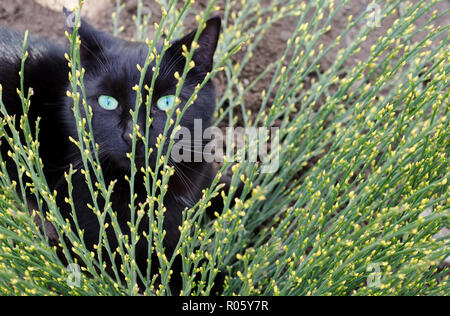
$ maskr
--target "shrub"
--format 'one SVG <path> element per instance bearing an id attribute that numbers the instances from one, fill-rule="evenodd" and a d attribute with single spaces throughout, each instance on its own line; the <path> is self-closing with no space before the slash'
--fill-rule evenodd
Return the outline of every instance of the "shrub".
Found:
<path id="1" fill-rule="evenodd" d="M 440 265 L 450 253 L 446 236 L 432 238 L 448 225 L 449 131 L 449 26 L 433 26 L 436 19 L 449 13 L 433 11 L 437 1 L 418 1 L 402 7 L 402 13 L 370 49 L 370 53 L 364 60 L 354 62 L 361 47 L 377 26 L 366 22 L 351 43 L 345 47 L 340 40 L 363 22 L 375 18 L 386 22 L 398 12 L 401 1 L 375 1 L 377 17 L 369 10 L 347 21 L 347 26 L 329 47 L 319 44 L 338 13 L 348 1 L 322 0 L 318 1 L 274 0 L 267 6 L 256 0 L 223 1 L 224 29 L 216 55 L 216 65 L 205 81 L 222 71 L 226 80 L 225 90 L 218 98 L 215 125 L 253 127 L 277 127 L 278 131 L 267 158 L 277 161 L 280 167 L 263 173 L 264 161 L 258 163 L 236 159 L 251 152 L 256 143 L 246 144 L 239 154 L 224 160 L 220 173 L 233 172 L 233 188 L 225 199 L 225 210 L 212 221 L 205 220 L 204 211 L 212 197 L 219 194 L 218 177 L 196 205 L 183 213 L 183 225 L 177 251 L 183 260 L 184 271 L 196 271 L 184 276 L 183 294 L 208 295 L 218 270 L 227 270 L 224 295 L 425 295 L 448 294 L 448 267 Z M 173 259 L 160 255 L 162 285 L 155 287 L 155 279 L 140 275 L 133 260 L 136 233 L 122 240 L 117 253 L 108 248 L 104 256 L 118 255 L 125 259 L 123 266 L 114 268 L 127 276 L 124 283 L 108 273 L 99 258 L 102 247 L 95 253 L 89 253 L 79 236 L 61 216 L 55 203 L 56 192 L 49 192 L 38 155 L 38 145 L 24 115 L 18 130 L 0 101 L 2 112 L 0 131 L 2 141 L 11 143 L 15 151 L 9 153 L 17 162 L 19 173 L 33 179 L 31 184 L 11 182 L 2 159 L 0 178 L 0 294 L 96 295 L 138 295 L 136 280 L 141 277 L 148 286 L 144 295 L 170 295 L 168 287 Z M 103 182 L 97 154 L 88 150 L 95 142 L 90 132 L 90 117 L 81 120 L 79 107 L 87 109 L 76 29 L 67 35 L 71 42 L 70 61 L 75 116 L 79 123 L 79 146 L 83 159 L 83 168 L 93 196 L 100 194 L 108 198 L 115 184 Z M 149 196 L 148 205 L 132 205 L 134 228 L 147 209 L 153 228 L 150 236 L 140 236 L 153 242 L 155 252 L 162 254 L 164 206 L 161 200 L 173 170 L 159 148 L 157 167 L 140 170 L 132 163 L 130 184 L 133 188 L 135 173 L 144 172 Z M 196 13 L 200 26 L 216 9 L 217 1 L 209 1 L 204 11 L 194 12 L 194 1 L 160 0 L 162 17 L 155 29 L 155 41 L 147 41 L 150 51 L 146 65 L 137 65 L 143 75 L 152 61 L 161 61 L 152 50 L 164 35 L 167 39 L 180 37 L 187 14 Z M 241 76 L 256 47 L 275 23 L 291 17 L 297 24 L 281 58 L 275 60 L 253 81 L 244 83 Z M 39 230 L 20 194 L 27 185 L 37 195 L 40 221 L 50 220 L 60 237 L 64 234 L 73 246 L 73 250 L 84 263 L 81 275 L 73 269 L 78 262 L 62 244 L 71 268 L 62 264 L 43 232 Z M 261 104 L 257 112 L 245 108 L 245 95 L 266 76 L 271 76 L 270 84 L 261 92 Z M 142 13 L 142 1 L 138 1 L 136 21 L 138 40 L 144 40 L 149 19 Z M 117 0 L 117 12 L 113 17 L 115 34 L 120 34 L 121 1 Z M 105 214 L 114 214 L 110 206 L 101 211 L 93 205 L 104 233 Z M 319 69 L 320 62 L 336 50 L 336 57 L 328 69 Z M 30 106 L 31 91 L 25 91 L 20 89 L 25 110 Z M 233 197 L 240 180 L 245 184 L 241 197 Z M 418 19 L 431 11 L 431 18 L 418 25 Z M 42 218 L 43 204 L 48 206 L 47 219 Z M 80 284 L 69 282 L 73 276 L 81 276 Z M 179 88 L 187 72 L 188 62 L 184 74 L 179 74 Z M 23 63 L 26 59 L 27 39 L 25 35 Z M 71 169 L 66 175 L 68 182 L 75 171 Z M 133 139 L 144 137 L 135 130 Z M 12 137 L 7 137 L 6 128 L 12 129 Z M 173 134 L 162 137 L 173 142 Z M 200 282 L 194 281 L 194 274 L 199 275 Z M 26 136 L 20 139 L 20 128 Z M 73 204 L 70 195 L 66 202 Z"/>

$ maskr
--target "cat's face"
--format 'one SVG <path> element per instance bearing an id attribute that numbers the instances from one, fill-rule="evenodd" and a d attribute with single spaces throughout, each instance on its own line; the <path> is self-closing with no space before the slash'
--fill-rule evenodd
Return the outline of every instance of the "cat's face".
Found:
<path id="1" fill-rule="evenodd" d="M 84 79 L 88 104 L 93 108 L 92 124 L 95 141 L 99 144 L 99 152 L 101 157 L 105 157 L 116 168 L 128 169 L 131 161 L 125 156 L 132 151 L 132 140 L 130 136 L 133 132 L 134 125 L 130 111 L 135 109 L 137 92 L 132 89 L 139 84 L 141 74 L 136 65 L 144 66 L 148 52 L 147 45 L 120 40 L 99 31 L 83 21 L 79 33 L 82 42 L 80 50 L 82 66 L 87 70 Z M 192 95 L 197 84 L 201 83 L 212 68 L 214 55 L 220 31 L 220 18 L 213 18 L 208 21 L 198 41 L 199 47 L 196 51 L 193 59 L 196 65 L 188 74 L 183 84 L 180 96 L 181 103 L 176 105 L 174 96 L 176 92 L 177 81 L 174 77 L 175 71 L 182 75 L 185 63 L 185 59 L 182 54 L 182 46 L 185 45 L 190 48 L 195 31 L 173 43 L 165 53 L 160 66 L 159 74 L 156 80 L 149 110 L 144 103 L 140 108 L 137 123 L 141 134 L 145 136 L 146 124 L 149 115 L 152 121 L 149 127 L 149 140 L 148 145 L 156 154 L 157 150 L 155 146 L 158 136 L 163 133 L 167 118 L 166 109 L 173 107 L 183 108 L 186 102 Z M 189 128 L 193 136 L 194 119 L 201 119 L 205 129 L 209 126 L 215 107 L 215 89 L 212 82 L 208 82 L 197 95 L 197 99 L 186 111 L 181 121 L 181 126 Z M 137 165 L 143 165 L 145 157 L 144 143 L 137 138 L 136 161 Z M 144 85 L 151 86 L 154 62 L 149 68 L 145 78 Z M 154 164 L 156 155 L 152 154 L 150 158 L 150 165 Z M 148 92 L 144 89 L 142 95 L 145 103 Z M 166 154 L 168 142 L 163 146 Z"/>

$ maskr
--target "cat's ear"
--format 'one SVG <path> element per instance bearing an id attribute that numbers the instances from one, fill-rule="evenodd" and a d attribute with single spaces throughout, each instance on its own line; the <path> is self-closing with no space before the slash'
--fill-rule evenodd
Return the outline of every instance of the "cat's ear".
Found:
<path id="1" fill-rule="evenodd" d="M 104 55 L 105 50 L 112 46 L 115 40 L 112 36 L 104 32 L 98 30 L 92 26 L 83 19 L 81 19 L 81 25 L 78 30 L 79 35 L 81 40 L 80 53 L 82 59 L 89 59 L 93 57 L 97 58 Z M 69 33 L 72 33 L 75 23 L 75 14 L 70 10 L 64 7 L 63 11 L 66 18 L 66 23 Z"/>
<path id="2" fill-rule="evenodd" d="M 195 51 L 193 58 L 197 68 L 203 72 L 209 72 L 213 69 L 214 54 L 216 50 L 220 34 L 221 24 L 221 19 L 219 16 L 215 16 L 207 21 L 205 27 L 199 37 L 198 42 L 199 47 Z M 189 51 L 193 42 L 197 29 L 184 37 L 174 42 L 170 49 L 173 54 L 181 54 L 183 45 L 185 45 Z"/>

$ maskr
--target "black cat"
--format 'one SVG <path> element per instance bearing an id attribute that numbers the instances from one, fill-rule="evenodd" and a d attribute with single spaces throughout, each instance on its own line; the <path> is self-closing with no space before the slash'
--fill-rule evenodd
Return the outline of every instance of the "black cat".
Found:
<path id="1" fill-rule="evenodd" d="M 140 74 L 135 65 L 144 65 L 148 52 L 148 45 L 121 40 L 97 30 L 83 20 L 79 32 L 82 43 L 80 50 L 82 66 L 87 70 L 84 79 L 88 103 L 93 109 L 92 123 L 95 140 L 99 145 L 99 153 L 106 182 L 117 180 L 111 199 L 112 205 L 124 234 L 129 234 L 130 208 L 130 193 L 129 184 L 125 179 L 130 169 L 130 161 L 125 155 L 131 151 L 132 118 L 129 111 L 134 108 L 137 93 L 131 89 L 139 82 Z M 68 140 L 69 136 L 78 139 L 72 109 L 73 101 L 65 95 L 70 88 L 68 64 L 64 57 L 67 50 L 41 39 L 30 37 L 28 45 L 29 56 L 25 65 L 25 89 L 32 87 L 34 91 L 28 116 L 32 129 L 40 116 L 40 155 L 50 190 L 58 190 L 57 203 L 63 216 L 70 220 L 75 231 L 71 208 L 64 200 L 68 193 L 67 184 L 61 179 L 71 163 L 80 167 L 78 149 Z M 167 233 L 164 242 L 167 258 L 171 257 L 180 237 L 179 227 L 182 223 L 182 211 L 200 199 L 202 189 L 209 187 L 217 171 L 208 163 L 182 163 L 176 165 L 177 172 L 171 179 L 164 203 L 166 208 L 164 228 Z M 156 153 L 156 139 L 163 131 L 167 118 L 164 109 L 173 105 L 176 86 L 175 72 L 182 74 L 186 61 L 182 54 L 182 46 L 190 47 L 195 35 L 194 31 L 181 39 L 174 41 L 163 57 L 153 95 L 150 114 L 153 120 L 150 129 L 149 146 Z M 0 27 L 0 83 L 3 87 L 3 101 L 10 115 L 22 116 L 22 106 L 16 90 L 19 86 L 19 75 L 23 36 Z M 180 93 L 181 104 L 177 107 L 183 107 L 188 98 L 193 94 L 195 86 L 203 81 L 207 73 L 212 70 L 213 58 L 220 32 L 220 17 L 214 17 L 208 21 L 198 40 L 199 46 L 194 55 L 195 66 L 188 74 Z M 73 176 L 73 197 L 79 227 L 84 231 L 84 241 L 90 250 L 98 243 L 99 225 L 97 218 L 87 206 L 92 200 L 83 175 L 79 172 Z M 201 119 L 204 129 L 210 126 L 215 105 L 215 86 L 210 80 L 199 93 L 193 105 L 188 108 L 181 121 L 182 126 L 193 129 L 193 119 Z M 144 276 L 147 269 L 148 246 L 145 238 L 140 238 L 136 248 L 136 263 Z M 181 276 L 181 261 L 178 257 L 173 266 L 174 272 L 170 286 L 172 293 L 179 293 L 182 287 Z M 15 163 L 7 158 L 7 152 L 11 149 L 3 140 L 0 151 L 12 178 L 17 177 Z M 146 201 L 147 194 L 141 177 L 137 176 L 135 190 L 138 195 L 134 205 Z M 138 140 L 136 162 L 139 170 L 144 160 L 144 144 Z M 146 117 L 146 107 L 142 105 L 137 119 L 141 131 L 145 131 Z M 116 249 L 118 244 L 111 225 L 107 230 L 108 241 L 111 249 Z M 148 218 L 144 217 L 139 227 L 140 234 L 148 230 Z M 144 82 L 150 87 L 153 74 L 151 65 Z M 211 210 L 221 212 L 221 201 L 215 200 Z M 215 291 L 221 288 L 222 278 L 216 278 Z M 157 259 L 154 255 L 152 271 L 157 271 Z M 150 166 L 155 164 L 155 155 L 150 155 Z M 99 197 L 98 202 L 102 210 L 104 205 L 103 199 Z M 228 186 L 228 179 L 221 179 Z M 146 286 L 140 282 L 141 289 Z"/>

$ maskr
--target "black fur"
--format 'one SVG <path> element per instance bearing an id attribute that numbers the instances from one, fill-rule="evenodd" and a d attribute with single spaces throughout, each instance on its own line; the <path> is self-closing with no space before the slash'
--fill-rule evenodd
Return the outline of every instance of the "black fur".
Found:
<path id="1" fill-rule="evenodd" d="M 106 181 L 117 180 L 111 201 L 123 233 L 129 234 L 128 222 L 130 218 L 129 201 L 130 197 L 129 184 L 124 178 L 129 172 L 130 163 L 125 154 L 131 151 L 131 142 L 128 136 L 132 131 L 130 109 L 134 108 L 136 92 L 131 89 L 139 82 L 140 74 L 135 65 L 144 65 L 148 50 L 146 45 L 121 40 L 99 31 L 83 21 L 79 32 L 82 42 L 81 53 L 83 66 L 86 70 L 84 81 L 87 91 L 87 101 L 93 108 L 93 129 L 95 140 L 99 145 L 103 171 Z M 25 68 L 25 88 L 32 87 L 34 91 L 28 120 L 34 129 L 34 123 L 40 116 L 40 155 L 43 160 L 45 174 L 51 190 L 58 190 L 57 203 L 63 216 L 71 221 L 75 231 L 70 207 L 64 200 L 68 193 L 67 184 L 61 179 L 71 163 L 80 169 L 78 149 L 68 139 L 69 135 L 77 139 L 71 100 L 65 95 L 70 88 L 68 77 L 69 68 L 63 54 L 68 50 L 31 36 L 28 47 L 29 55 Z M 176 166 L 184 176 L 179 173 L 172 177 L 165 201 L 166 212 L 164 226 L 167 234 L 163 242 L 169 259 L 179 239 L 182 210 L 201 199 L 201 190 L 208 187 L 216 173 L 212 165 L 205 163 L 184 163 Z M 162 133 L 166 120 L 166 113 L 159 110 L 154 105 L 160 96 L 174 94 L 176 82 L 174 72 L 182 73 L 185 61 L 181 56 L 181 45 L 190 47 L 195 31 L 174 43 L 165 54 L 156 83 L 150 115 L 153 119 L 150 129 L 149 147 L 154 147 L 158 135 Z M 3 86 L 3 100 L 9 113 L 18 116 L 22 115 L 22 107 L 15 89 L 19 87 L 19 75 L 23 35 L 0 28 L 0 82 Z M 200 47 L 195 54 L 196 67 L 190 71 L 184 83 L 180 97 L 184 103 L 212 67 L 214 54 L 220 31 L 220 19 L 216 17 L 209 20 L 199 39 Z M 92 200 L 83 175 L 79 172 L 73 176 L 73 195 L 79 226 L 84 232 L 84 241 L 91 251 L 98 241 L 99 225 L 97 218 L 87 206 Z M 215 107 L 215 88 L 213 82 L 208 82 L 200 92 L 196 101 L 186 112 L 181 122 L 182 126 L 193 128 L 193 119 L 202 119 L 204 129 L 210 125 Z M 145 276 L 148 246 L 143 236 L 136 247 L 136 259 L 138 266 Z M 100 95 L 109 95 L 117 99 L 121 105 L 114 111 L 106 111 L 98 105 L 97 100 Z M 174 274 L 170 289 L 177 294 L 181 289 L 181 261 L 177 259 L 174 265 Z M 15 163 L 7 158 L 8 145 L 2 142 L 1 153 L 8 166 L 11 177 L 16 177 Z M 145 201 L 147 193 L 139 176 L 136 182 L 137 204 Z M 111 225 L 106 232 L 111 249 L 116 249 L 118 244 Z M 142 105 L 138 118 L 141 132 L 145 130 L 146 108 Z M 138 168 L 143 162 L 144 144 L 138 141 L 137 156 Z M 144 218 L 139 227 L 140 235 L 148 229 L 148 219 Z M 145 81 L 149 86 L 153 75 L 150 67 Z M 214 201 L 216 211 L 220 212 L 221 202 Z M 154 257 L 152 271 L 157 271 L 157 258 Z M 153 154 L 150 158 L 151 166 L 155 163 Z M 100 197 L 97 202 L 103 207 L 104 202 Z"/>

